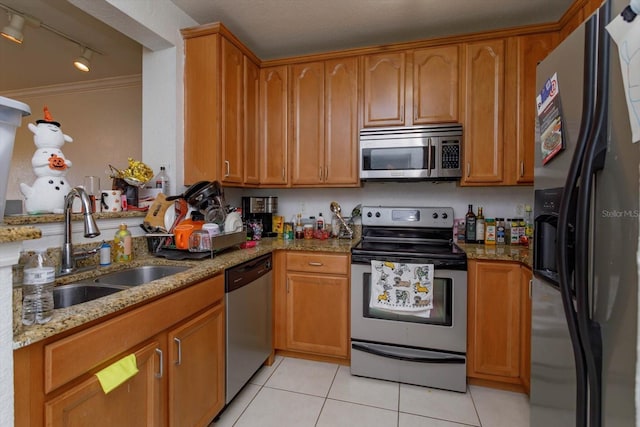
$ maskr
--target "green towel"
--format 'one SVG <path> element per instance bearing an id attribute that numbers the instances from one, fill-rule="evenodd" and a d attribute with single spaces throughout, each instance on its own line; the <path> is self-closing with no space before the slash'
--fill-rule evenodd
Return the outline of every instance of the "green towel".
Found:
<path id="1" fill-rule="evenodd" d="M 105 394 L 108 393 L 138 373 L 138 371 L 135 354 L 130 354 L 100 371 L 95 374 L 99 381 Z"/>

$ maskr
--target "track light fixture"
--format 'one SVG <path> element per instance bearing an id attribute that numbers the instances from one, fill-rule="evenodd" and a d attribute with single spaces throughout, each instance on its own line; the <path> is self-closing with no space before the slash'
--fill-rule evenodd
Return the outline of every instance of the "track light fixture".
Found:
<path id="1" fill-rule="evenodd" d="M 25 22 L 25 20 L 23 16 L 19 14 L 9 14 L 10 18 L 9 24 L 5 26 L 0 34 L 4 37 L 16 43 L 21 44 L 24 37 L 22 32 Z"/>
<path id="2" fill-rule="evenodd" d="M 21 44 L 24 38 L 23 32 L 24 24 L 26 23 L 35 27 L 43 28 L 54 34 L 71 42 L 79 46 L 81 50 L 81 55 L 74 60 L 73 64 L 79 70 L 85 72 L 89 72 L 90 68 L 90 59 L 94 53 L 101 54 L 97 49 L 87 47 L 86 43 L 81 42 L 66 34 L 42 22 L 36 18 L 19 11 L 13 9 L 1 3 L 0 4 L 0 9 L 4 9 L 7 13 L 10 19 L 9 24 L 4 27 L 0 33 L 4 37 L 16 43 Z"/>
<path id="3" fill-rule="evenodd" d="M 74 60 L 74 66 L 79 70 L 85 72 L 90 72 L 90 60 L 93 52 L 90 48 L 83 47 L 81 55 Z"/>

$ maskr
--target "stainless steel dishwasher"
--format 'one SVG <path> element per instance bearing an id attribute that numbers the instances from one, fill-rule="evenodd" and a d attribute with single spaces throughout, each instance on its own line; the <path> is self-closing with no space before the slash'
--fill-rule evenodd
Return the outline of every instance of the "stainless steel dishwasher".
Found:
<path id="1" fill-rule="evenodd" d="M 268 254 L 226 270 L 225 276 L 226 328 L 226 405 L 230 402 L 269 356 L 272 350 L 272 255 Z"/>

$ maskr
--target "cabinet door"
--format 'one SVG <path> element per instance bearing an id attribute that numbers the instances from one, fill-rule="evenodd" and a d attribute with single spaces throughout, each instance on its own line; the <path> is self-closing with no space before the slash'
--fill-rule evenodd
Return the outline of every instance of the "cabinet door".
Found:
<path id="1" fill-rule="evenodd" d="M 464 145 L 463 153 L 465 164 L 465 169 L 462 183 L 495 183 L 500 184 L 503 180 L 503 166 L 504 144 L 503 132 L 504 96 L 505 91 L 504 80 L 505 40 L 500 39 L 466 44 L 464 47 L 465 69 L 463 105 Z"/>
<path id="2" fill-rule="evenodd" d="M 169 426 L 186 426 L 207 425 L 218 414 L 225 404 L 225 327 L 224 304 L 221 303 L 168 333 L 169 346 L 168 357 L 169 405 Z"/>
<path id="3" fill-rule="evenodd" d="M 259 67 L 245 56 L 244 59 L 244 184 L 259 184 L 260 180 L 259 171 L 259 137 L 258 133 L 259 125 L 259 92 L 260 72 Z"/>
<path id="4" fill-rule="evenodd" d="M 532 272 L 529 268 L 521 267 L 521 286 L 522 290 L 521 307 L 521 369 L 520 378 L 526 392 L 529 393 L 530 385 L 531 359 L 531 316 L 532 312 L 531 305 L 531 288 Z"/>
<path id="5" fill-rule="evenodd" d="M 471 377 L 509 382 L 520 384 L 520 306 L 521 302 L 520 267 L 515 263 L 472 261 L 469 263 L 468 280 L 468 356 L 467 375 Z"/>
<path id="6" fill-rule="evenodd" d="M 312 63 L 298 64 L 291 66 L 291 116 L 292 121 L 291 148 L 291 168 L 292 172 L 291 179 L 292 185 L 318 184 L 323 181 L 324 169 L 324 62 L 314 62 Z"/>
<path id="7" fill-rule="evenodd" d="M 287 184 L 287 123 L 287 108 L 288 104 L 287 93 L 287 66 L 274 66 L 260 69 L 260 130 L 259 134 L 260 142 L 260 184 L 265 185 L 282 185 Z"/>
<path id="8" fill-rule="evenodd" d="M 364 103 L 363 110 L 365 127 L 405 125 L 405 53 L 400 51 L 395 53 L 383 53 L 364 56 L 363 66 L 364 70 Z"/>
<path id="9" fill-rule="evenodd" d="M 344 357 L 348 357 L 348 307 L 349 303 L 348 286 L 348 279 L 344 277 L 328 275 L 321 275 L 289 272 L 287 276 L 287 349 L 324 355 Z"/>
<path id="10" fill-rule="evenodd" d="M 137 365 L 139 372 L 108 394 L 104 393 L 96 376 L 91 377 L 45 403 L 45 425 L 50 426 L 102 426 L 106 427 L 119 426 L 158 426 L 164 424 L 161 411 L 162 377 L 161 379 L 160 344 L 156 340 L 135 352 Z"/>
<path id="11" fill-rule="evenodd" d="M 221 160 L 222 182 L 227 183 L 241 184 L 243 180 L 243 167 L 244 163 L 243 112 L 244 107 L 243 102 L 243 53 L 230 42 L 223 38 L 221 42 L 222 61 L 221 80 L 222 107 L 221 112 Z"/>
<path id="12" fill-rule="evenodd" d="M 219 76 L 219 36 L 216 34 L 185 39 L 185 73 L 184 80 L 185 90 L 184 127 L 185 131 L 184 152 L 184 184 L 188 185 L 203 180 L 213 180 L 219 178 L 220 150 L 219 116 L 220 109 Z"/>
<path id="13" fill-rule="evenodd" d="M 431 123 L 458 122 L 458 71 L 458 45 L 441 47 L 417 50 L 413 52 L 413 67 L 412 71 L 413 85 L 413 124 L 426 124 Z"/>
<path id="14" fill-rule="evenodd" d="M 558 37 L 556 33 L 545 33 L 518 37 L 518 66 L 519 70 L 518 93 L 518 101 L 519 105 L 516 130 L 517 129 L 516 163 L 517 167 L 515 182 L 519 184 L 533 184 L 534 175 L 535 123 L 537 118 L 536 105 L 536 99 L 538 88 L 536 88 L 536 72 L 537 64 L 544 59 L 553 48 Z"/>
<path id="15" fill-rule="evenodd" d="M 344 59 L 328 60 L 325 64 L 325 163 L 324 180 L 325 184 L 340 185 L 358 185 L 358 129 L 358 58 L 342 58 Z"/>

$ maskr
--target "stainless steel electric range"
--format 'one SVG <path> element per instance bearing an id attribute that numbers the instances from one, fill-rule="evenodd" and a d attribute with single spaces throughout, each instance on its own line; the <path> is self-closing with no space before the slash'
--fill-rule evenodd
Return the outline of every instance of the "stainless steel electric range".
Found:
<path id="1" fill-rule="evenodd" d="M 462 392 L 466 392 L 466 321 L 467 299 L 467 265 L 466 254 L 452 243 L 454 213 L 452 208 L 365 206 L 362 210 L 362 240 L 352 251 L 351 278 L 351 373 L 355 375 L 395 381 Z"/>

